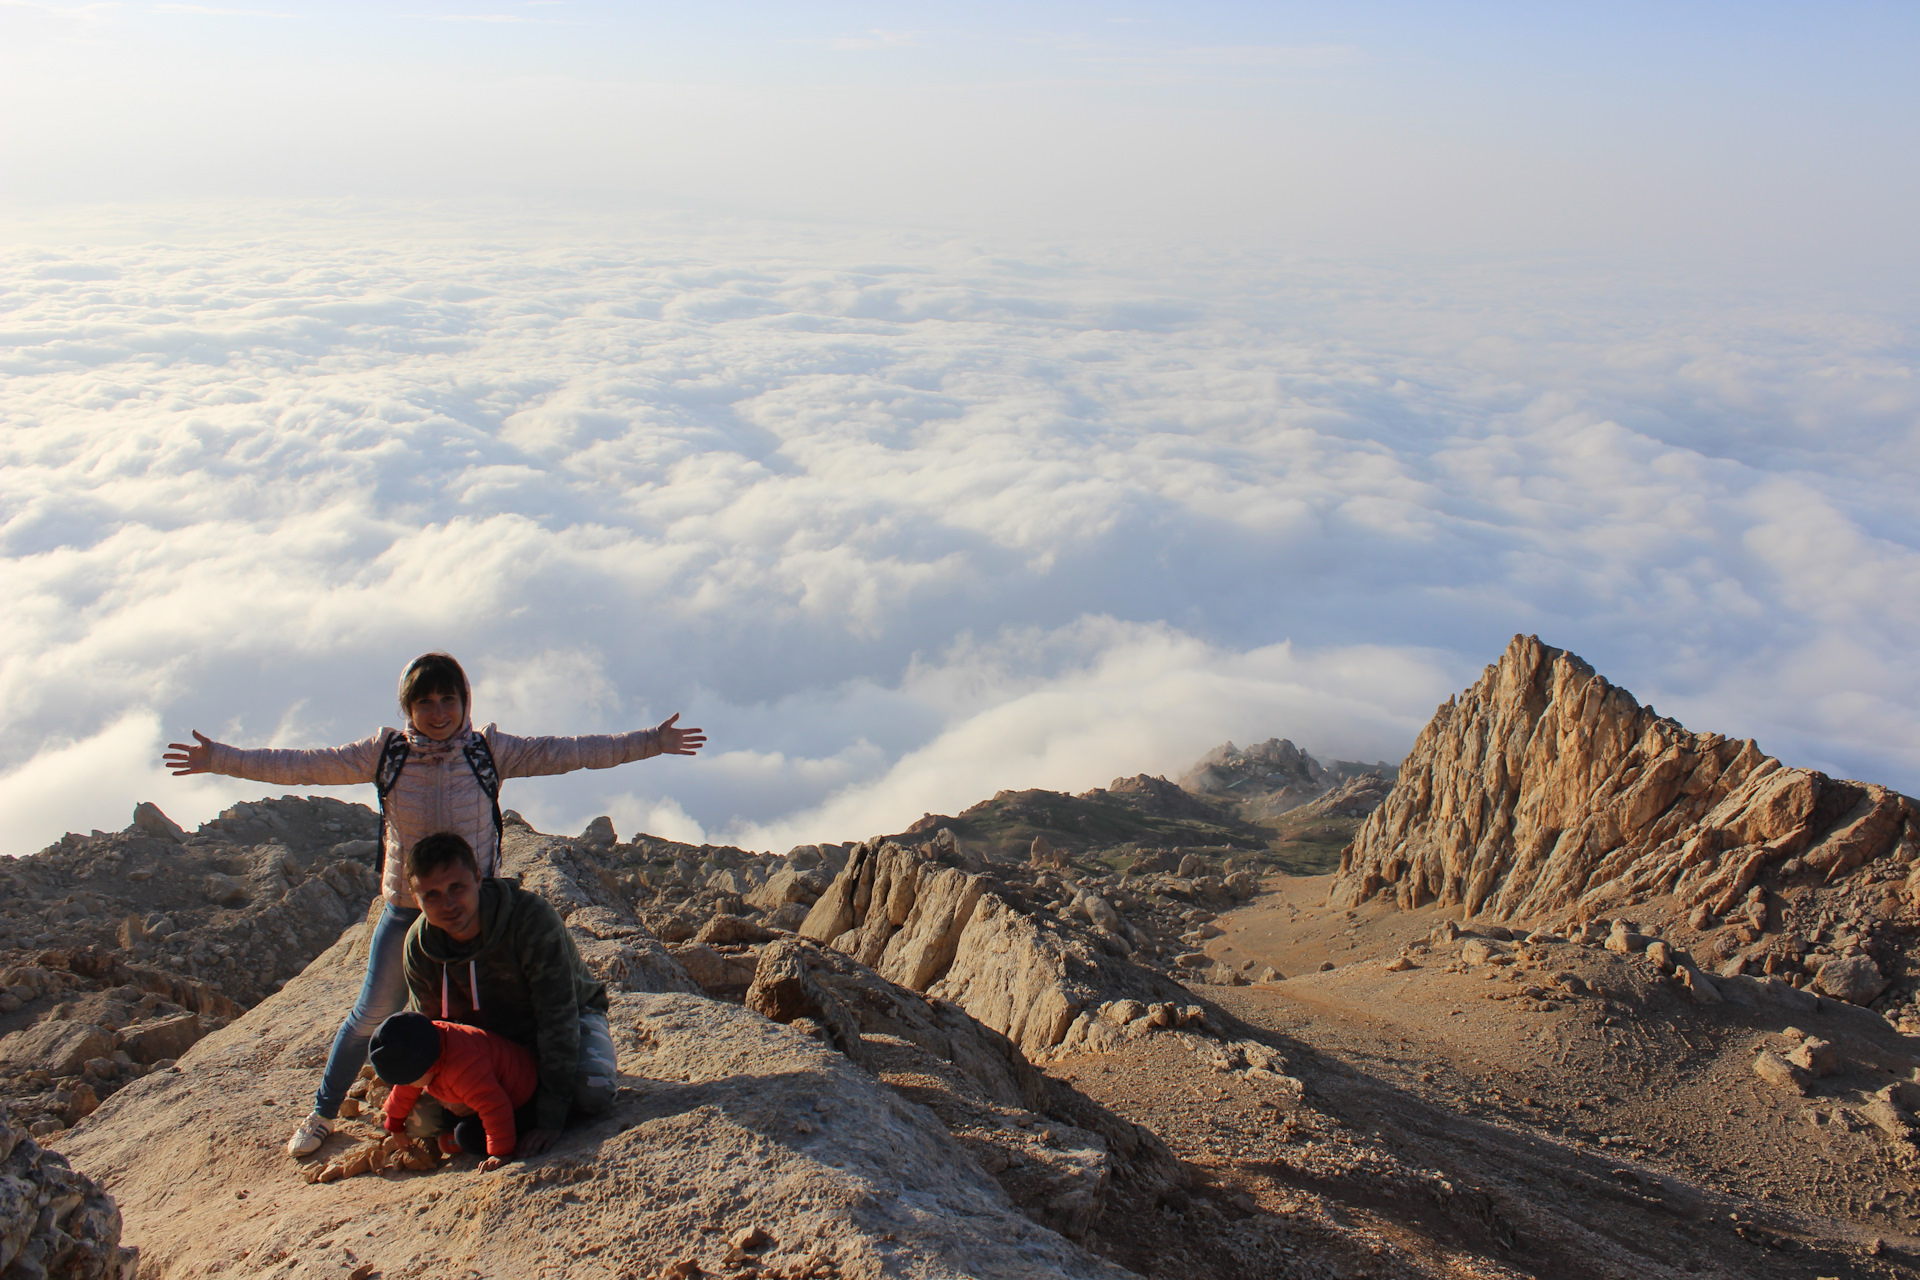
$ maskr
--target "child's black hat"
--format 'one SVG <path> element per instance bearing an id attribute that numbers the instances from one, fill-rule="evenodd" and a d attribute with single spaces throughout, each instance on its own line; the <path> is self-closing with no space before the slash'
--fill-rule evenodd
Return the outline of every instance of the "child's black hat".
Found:
<path id="1" fill-rule="evenodd" d="M 404 1011 L 388 1016 L 374 1033 L 370 1043 L 369 1060 L 380 1079 L 391 1085 L 410 1084 L 424 1075 L 436 1064 L 441 1051 L 441 1033 L 429 1018 L 418 1012 Z"/>

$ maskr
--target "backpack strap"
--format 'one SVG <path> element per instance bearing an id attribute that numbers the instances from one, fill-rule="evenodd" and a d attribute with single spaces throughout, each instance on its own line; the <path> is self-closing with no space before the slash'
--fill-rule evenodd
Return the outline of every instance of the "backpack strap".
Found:
<path id="1" fill-rule="evenodd" d="M 498 798 L 500 787 L 500 779 L 490 747 L 483 734 L 474 731 L 462 751 L 476 781 L 490 800 L 496 840 L 495 868 L 497 872 L 503 855 L 503 820 Z"/>
<path id="2" fill-rule="evenodd" d="M 410 747 L 405 735 L 390 730 L 383 741 L 374 779 L 381 815 L 383 848 L 386 834 L 392 828 L 388 810 L 388 798 L 396 784 L 409 755 Z"/>

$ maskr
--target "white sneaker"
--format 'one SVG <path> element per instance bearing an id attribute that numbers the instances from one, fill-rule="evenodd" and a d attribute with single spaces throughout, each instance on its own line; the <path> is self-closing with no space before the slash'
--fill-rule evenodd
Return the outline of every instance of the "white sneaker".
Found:
<path id="1" fill-rule="evenodd" d="M 319 1149 L 333 1130 L 334 1121 L 315 1112 L 309 1115 L 294 1132 L 286 1145 L 286 1150 L 290 1157 L 298 1159 L 311 1155 Z"/>

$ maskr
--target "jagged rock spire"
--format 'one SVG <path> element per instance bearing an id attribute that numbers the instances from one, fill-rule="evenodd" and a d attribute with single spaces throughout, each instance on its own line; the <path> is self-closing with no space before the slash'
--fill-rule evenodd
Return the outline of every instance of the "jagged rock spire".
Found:
<path id="1" fill-rule="evenodd" d="M 1878 786 L 1837 781 L 1815 771 L 1786 768 L 1751 742 L 1689 731 L 1601 677 L 1582 658 L 1518 635 L 1475 685 L 1439 708 L 1402 766 L 1397 785 L 1345 852 L 1330 897 L 1335 906 L 1354 906 L 1387 888 L 1404 908 L 1436 901 L 1503 918 L 1537 916 L 1570 908 L 1593 915 L 1639 896 L 1675 892 L 1686 905 L 1705 901 L 1722 913 L 1773 868 L 1837 878 L 1920 826 L 1920 812 L 1908 798 Z"/>

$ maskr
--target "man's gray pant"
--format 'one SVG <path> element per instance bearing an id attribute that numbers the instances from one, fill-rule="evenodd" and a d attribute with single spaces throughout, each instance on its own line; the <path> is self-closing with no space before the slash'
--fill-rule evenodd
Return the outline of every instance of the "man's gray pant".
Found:
<path id="1" fill-rule="evenodd" d="M 617 1059 L 606 1014 L 590 1010 L 581 1015 L 573 1107 L 576 1112 L 587 1117 L 605 1113 L 611 1106 L 615 1096 L 617 1072 Z"/>

